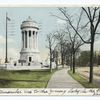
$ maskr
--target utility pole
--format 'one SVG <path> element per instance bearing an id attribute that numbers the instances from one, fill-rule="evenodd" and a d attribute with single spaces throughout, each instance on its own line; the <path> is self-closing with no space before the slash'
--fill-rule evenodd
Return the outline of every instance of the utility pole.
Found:
<path id="1" fill-rule="evenodd" d="M 6 50 L 5 59 L 5 63 L 8 63 L 8 28 L 7 30 L 8 26 L 8 21 L 10 21 L 10 18 L 8 18 L 8 13 L 6 11 Z"/>

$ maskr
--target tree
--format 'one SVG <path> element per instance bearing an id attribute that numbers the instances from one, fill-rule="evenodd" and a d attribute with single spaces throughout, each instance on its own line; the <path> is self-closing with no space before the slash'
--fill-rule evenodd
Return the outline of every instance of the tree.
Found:
<path id="1" fill-rule="evenodd" d="M 70 67 L 70 70 L 72 70 L 73 65 L 72 67 L 73 60 L 72 51 L 72 47 L 70 41 L 69 44 L 68 42 L 66 46 L 67 48 L 67 52 L 66 56 L 67 58 L 67 62 Z"/>
<path id="2" fill-rule="evenodd" d="M 82 26 L 80 24 L 83 12 L 81 10 L 79 17 L 77 17 L 77 21 L 75 17 L 73 21 L 71 14 L 70 16 L 70 14 L 68 14 L 67 9 L 66 7 L 62 8 L 58 8 L 58 10 L 59 10 L 61 14 L 59 16 L 57 15 L 52 15 L 60 19 L 61 20 L 62 20 L 67 23 L 64 25 L 66 26 L 67 30 L 66 28 L 67 32 L 62 32 L 65 33 L 69 34 L 69 39 L 70 41 L 69 42 L 71 46 L 70 53 L 71 53 L 70 57 L 71 55 L 70 61 L 71 59 L 70 63 L 71 61 L 70 65 L 73 67 L 70 67 L 70 68 L 74 67 L 73 68 L 73 73 L 75 73 L 75 58 L 76 52 L 80 49 L 78 48 L 84 44 L 84 41 L 82 44 L 82 41 L 79 37 L 77 33 L 83 29 L 79 27 Z M 67 26 L 70 26 L 71 30 L 71 33 L 69 27 Z M 64 40 L 67 40 L 68 36 L 67 38 Z M 76 20 L 76 24 L 75 22 Z M 61 39 L 60 40 L 61 42 Z"/>
<path id="3" fill-rule="evenodd" d="M 87 17 L 89 21 L 90 31 L 90 74 L 89 83 L 92 83 L 93 79 L 93 64 L 94 62 L 93 63 L 94 53 L 94 46 L 95 36 L 98 26 L 100 22 L 100 8 L 98 7 L 91 7 L 93 8 L 88 7 L 86 8 L 82 7 L 83 10 Z"/>
<path id="4" fill-rule="evenodd" d="M 53 51 L 53 58 L 55 62 L 56 66 L 57 71 L 58 69 L 58 60 L 59 56 L 58 45 L 56 45 Z"/>
<path id="5" fill-rule="evenodd" d="M 55 35 L 55 39 L 57 40 L 57 44 L 58 44 L 60 48 L 61 60 L 61 64 L 63 68 L 64 66 L 65 60 L 64 62 L 65 58 L 64 60 L 65 56 L 65 50 L 64 46 L 66 42 L 65 38 L 65 34 L 62 30 L 58 30 L 60 31 L 57 31 Z"/>
<path id="6" fill-rule="evenodd" d="M 71 60 L 70 58 L 71 62 L 71 66 L 73 66 L 70 68 L 73 68 L 73 73 L 75 73 L 75 69 L 76 61 L 76 54 L 81 50 L 79 49 L 81 45 L 82 46 L 84 44 L 79 38 L 76 32 L 72 35 L 72 34 L 69 27 L 67 27 L 67 33 L 69 34 L 69 38 L 70 42 L 69 40 L 70 44 L 70 48 Z"/>
<path id="7" fill-rule="evenodd" d="M 55 41 L 54 36 L 54 34 L 52 33 L 48 34 L 47 33 L 47 37 L 48 45 L 47 47 L 49 50 L 50 59 L 49 57 L 50 63 L 50 72 L 52 72 L 52 57 L 53 49 L 52 49 Z"/>
<path id="8" fill-rule="evenodd" d="M 90 51 L 81 51 L 80 55 L 77 59 L 77 65 L 82 66 L 87 66 L 89 63 L 90 56 L 88 55 L 90 55 Z"/>
<path id="9" fill-rule="evenodd" d="M 98 55 L 98 65 L 100 65 L 100 55 Z"/>
<path id="10" fill-rule="evenodd" d="M 71 18 L 73 17 L 71 16 L 67 13 L 67 9 L 65 7 L 63 8 L 58 8 L 62 15 L 63 16 L 56 16 L 56 17 L 61 19 L 62 20 L 63 20 L 68 24 L 66 25 L 67 27 L 66 26 L 67 30 L 66 28 L 67 32 L 65 32 L 69 34 L 70 43 L 71 47 L 70 53 L 71 51 L 71 62 L 74 64 L 70 64 L 73 66 L 73 73 L 75 73 L 75 55 L 81 45 L 82 46 L 84 44 L 80 38 L 79 40 L 79 36 L 77 34 L 81 29 L 80 28 L 80 24 L 83 12 L 81 10 L 79 17 L 77 18 L 78 20 L 77 19 L 76 24 L 72 22 L 74 22 Z M 71 27 L 71 32 L 70 30 Z M 74 20 L 76 20 L 75 18 Z"/>
<path id="11" fill-rule="evenodd" d="M 88 7 L 86 8 L 82 7 L 82 12 L 84 12 L 86 15 L 85 19 L 86 18 L 89 20 L 85 23 L 84 27 L 81 28 L 83 28 L 87 27 L 89 24 L 90 32 L 89 30 L 90 36 L 91 37 L 87 40 L 84 40 L 82 36 L 80 34 L 79 30 L 77 30 L 77 27 L 75 27 L 72 20 L 71 19 L 69 14 L 67 14 L 66 9 L 67 8 L 59 8 L 59 11 L 63 14 L 64 18 L 64 19 L 61 20 L 66 20 L 72 28 L 77 34 L 84 43 L 90 44 L 90 70 L 89 83 L 92 83 L 93 79 L 93 59 L 94 53 L 93 55 L 94 51 L 94 44 L 95 36 L 98 26 L 100 22 L 100 8 L 98 7 L 91 7 L 93 8 Z M 79 17 L 78 24 L 78 26 L 80 26 L 81 18 L 82 17 Z M 83 13 L 81 13 L 80 12 L 80 16 L 82 16 Z M 83 21 L 82 25 L 84 23 Z"/>

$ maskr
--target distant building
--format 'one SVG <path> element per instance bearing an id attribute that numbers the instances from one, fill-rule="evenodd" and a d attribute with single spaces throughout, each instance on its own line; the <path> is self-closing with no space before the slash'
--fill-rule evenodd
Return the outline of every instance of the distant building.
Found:
<path id="1" fill-rule="evenodd" d="M 39 28 L 36 22 L 32 20 L 31 16 L 30 18 L 29 16 L 27 20 L 22 22 L 21 27 L 22 32 L 21 30 L 22 38 L 22 48 L 20 54 L 20 58 L 19 63 L 21 63 L 21 65 L 27 65 L 31 66 L 29 65 L 40 63 L 40 53 L 38 49 L 38 32 Z"/>

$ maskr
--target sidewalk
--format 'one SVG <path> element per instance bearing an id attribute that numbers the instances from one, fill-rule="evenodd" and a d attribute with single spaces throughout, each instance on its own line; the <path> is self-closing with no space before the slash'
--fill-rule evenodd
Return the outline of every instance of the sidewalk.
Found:
<path id="1" fill-rule="evenodd" d="M 48 88 L 83 88 L 83 86 L 75 80 L 67 73 L 68 69 L 69 68 L 65 68 L 61 70 L 59 70 L 53 74 L 53 75 L 49 81 L 47 87 Z"/>

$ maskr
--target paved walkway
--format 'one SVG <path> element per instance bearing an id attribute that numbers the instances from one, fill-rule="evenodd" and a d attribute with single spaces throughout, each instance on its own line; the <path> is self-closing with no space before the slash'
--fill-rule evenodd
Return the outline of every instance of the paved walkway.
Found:
<path id="1" fill-rule="evenodd" d="M 63 69 L 58 71 L 54 73 L 49 82 L 47 86 L 47 88 L 83 88 L 83 86 L 76 81 L 67 73 L 68 69 L 66 68 Z"/>

